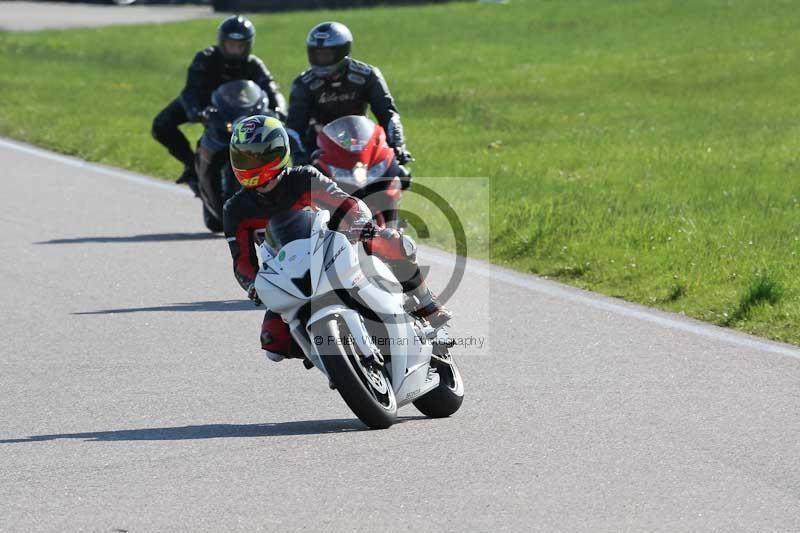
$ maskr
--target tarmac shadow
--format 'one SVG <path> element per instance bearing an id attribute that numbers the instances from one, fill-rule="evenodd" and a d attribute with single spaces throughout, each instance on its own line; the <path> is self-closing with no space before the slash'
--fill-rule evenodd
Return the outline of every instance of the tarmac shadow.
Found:
<path id="1" fill-rule="evenodd" d="M 11 444 L 50 441 L 62 439 L 80 439 L 86 442 L 147 441 L 187 440 L 224 438 L 238 438 L 261 437 L 314 435 L 367 431 L 371 431 L 357 419 L 346 419 L 311 420 L 255 424 L 218 424 L 196 425 L 174 427 L 134 429 L 76 433 L 37 435 L 21 438 L 0 440 L 0 444 Z M 399 417 L 396 423 L 426 418 L 421 416 Z"/>
<path id="2" fill-rule="evenodd" d="M 193 241 L 219 239 L 223 235 L 206 232 L 184 233 L 167 233 L 145 234 L 122 236 L 100 236 L 88 237 L 62 238 L 36 242 L 32 244 L 39 245 L 66 244 L 97 243 L 121 243 L 154 242 Z"/>
<path id="3" fill-rule="evenodd" d="M 131 308 L 124 308 L 77 312 L 69 313 L 72 315 L 90 315 L 119 314 L 145 312 L 209 312 L 232 311 L 251 311 L 257 308 L 251 300 L 217 300 L 215 301 L 206 301 L 175 303 L 158 306 Z"/>

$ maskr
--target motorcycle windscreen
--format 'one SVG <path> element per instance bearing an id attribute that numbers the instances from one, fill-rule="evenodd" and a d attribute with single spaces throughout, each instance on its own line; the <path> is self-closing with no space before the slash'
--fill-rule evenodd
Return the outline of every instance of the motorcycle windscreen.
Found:
<path id="1" fill-rule="evenodd" d="M 211 99 L 213 105 L 224 112 L 229 113 L 239 110 L 248 110 L 254 107 L 259 103 L 263 96 L 263 92 L 261 88 L 251 80 L 234 80 L 225 83 L 216 89 L 213 93 Z"/>
<path id="2" fill-rule="evenodd" d="M 359 152 L 363 150 L 373 135 L 376 125 L 366 117 L 358 115 L 351 115 L 342 117 L 331 122 L 323 128 L 322 132 L 335 143 L 344 150 L 351 152 Z"/>
<path id="3" fill-rule="evenodd" d="M 273 254 L 277 254 L 279 250 L 289 243 L 301 239 L 310 239 L 316 218 L 315 211 L 308 209 L 302 209 L 300 210 L 286 211 L 278 212 L 270 218 L 265 230 L 264 241 L 271 249 Z"/>

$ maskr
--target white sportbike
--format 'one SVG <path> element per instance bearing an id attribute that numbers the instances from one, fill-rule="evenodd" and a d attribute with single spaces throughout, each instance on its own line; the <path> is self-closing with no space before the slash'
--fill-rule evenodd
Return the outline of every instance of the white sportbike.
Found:
<path id="1" fill-rule="evenodd" d="M 406 298 L 397 279 L 387 265 L 378 258 L 365 253 L 359 242 L 352 243 L 346 234 L 328 229 L 329 212 L 305 209 L 278 214 L 271 219 L 259 248 L 260 267 L 255 284 L 260 299 L 287 323 L 293 337 L 305 354 L 307 368 L 312 365 L 322 371 L 356 416 L 370 428 L 388 428 L 395 421 L 398 408 L 412 402 L 419 411 L 430 417 L 446 417 L 457 411 L 462 404 L 464 388 L 460 373 L 449 352 L 451 345 L 443 328 L 435 330 L 426 322 L 408 313 Z"/>

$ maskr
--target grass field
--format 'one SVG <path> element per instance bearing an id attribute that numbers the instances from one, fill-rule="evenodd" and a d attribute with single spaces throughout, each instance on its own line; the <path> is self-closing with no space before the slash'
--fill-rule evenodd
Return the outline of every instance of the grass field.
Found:
<path id="1" fill-rule="evenodd" d="M 491 231 L 472 251 L 496 262 L 616 296 L 800 345 L 800 192 L 797 156 L 800 144 L 800 13 L 795 2 L 746 0 L 667 1 L 651 0 L 574 0 L 567 2 L 514 0 L 508 5 L 451 4 L 421 8 L 395 8 L 256 16 L 257 49 L 285 89 L 304 66 L 303 36 L 314 22 L 334 18 L 350 25 L 356 37 L 354 56 L 381 66 L 399 103 L 419 176 L 488 176 L 492 188 L 453 184 L 448 194 L 459 207 L 490 213 Z M 179 168 L 149 136 L 151 117 L 180 90 L 192 53 L 212 40 L 215 20 L 179 24 L 0 35 L 0 133 L 83 157 L 171 179 Z"/>

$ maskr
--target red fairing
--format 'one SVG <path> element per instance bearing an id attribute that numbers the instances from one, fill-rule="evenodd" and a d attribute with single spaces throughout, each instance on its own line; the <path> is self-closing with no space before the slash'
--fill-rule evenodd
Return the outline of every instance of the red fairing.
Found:
<path id="1" fill-rule="evenodd" d="M 343 169 L 351 169 L 360 163 L 370 168 L 386 160 L 387 169 L 394 157 L 394 151 L 388 146 L 383 128 L 375 124 L 372 135 L 361 150 L 353 151 L 345 149 L 329 137 L 321 130 L 317 137 L 317 143 L 321 151 L 317 164 L 321 167 L 328 176 L 332 175 L 330 165 Z"/>
<path id="2" fill-rule="evenodd" d="M 380 228 L 397 219 L 397 210 L 402 194 L 401 182 L 397 175 L 400 171 L 393 149 L 388 146 L 384 129 L 363 115 L 347 115 L 339 118 L 324 126 L 317 134 L 317 142 L 319 149 L 315 154 L 315 166 L 325 173 L 346 192 L 364 201 L 373 214 L 375 222 Z"/>

